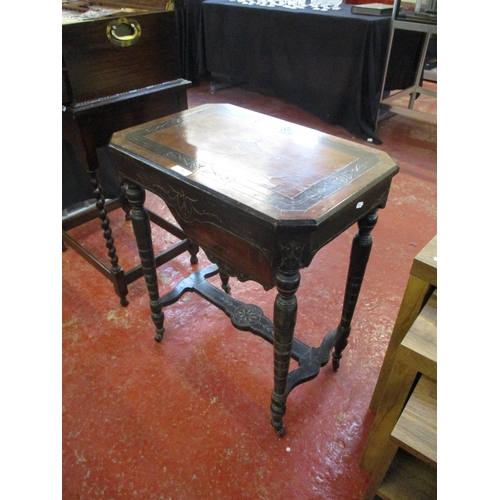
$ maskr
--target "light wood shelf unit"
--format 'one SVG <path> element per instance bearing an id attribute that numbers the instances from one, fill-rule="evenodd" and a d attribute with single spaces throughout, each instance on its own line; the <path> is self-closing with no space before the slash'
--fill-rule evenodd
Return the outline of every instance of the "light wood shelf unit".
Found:
<path id="1" fill-rule="evenodd" d="M 435 291 L 427 303 L 398 349 L 390 376 L 387 380 L 384 393 L 373 423 L 370 432 L 361 462 L 363 469 L 372 474 L 379 466 L 381 457 L 390 438 L 391 434 L 421 373 L 432 379 L 437 381 L 437 291 Z"/>
<path id="2" fill-rule="evenodd" d="M 396 353 L 405 336 L 413 324 L 432 293 L 437 287 L 437 235 L 424 246 L 414 259 L 407 284 L 389 343 L 369 407 L 373 412 L 378 410 L 390 374 L 394 364 Z"/>
<path id="3" fill-rule="evenodd" d="M 434 238 L 415 260 L 412 270 L 421 275 L 424 279 L 411 274 L 405 296 L 419 300 L 403 303 L 400 310 L 399 325 L 397 320 L 393 334 L 397 337 L 391 340 L 394 349 L 385 356 L 390 358 L 385 371 L 381 371 L 377 385 L 383 388 L 377 400 L 377 411 L 360 465 L 372 475 L 364 500 L 379 498 L 386 500 L 415 500 L 436 498 L 437 468 L 437 272 L 436 248 L 437 238 Z M 412 315 L 414 320 L 410 327 L 401 328 Z"/>

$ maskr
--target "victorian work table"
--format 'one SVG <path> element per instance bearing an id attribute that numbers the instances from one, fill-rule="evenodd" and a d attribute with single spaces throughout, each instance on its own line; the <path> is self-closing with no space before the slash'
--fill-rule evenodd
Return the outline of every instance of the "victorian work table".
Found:
<path id="1" fill-rule="evenodd" d="M 225 312 L 236 328 L 254 333 L 274 345 L 274 387 L 271 400 L 271 424 L 280 436 L 284 434 L 283 422 L 288 394 L 294 387 L 315 377 L 332 356 L 333 369 L 337 370 L 350 332 L 352 319 L 372 244 L 371 232 L 377 222 L 377 210 L 385 206 L 392 178 L 398 171 L 398 166 L 385 153 L 310 129 L 231 105 L 207 104 L 113 134 L 109 147 L 119 174 L 128 184 L 127 197 L 132 207 L 131 216 L 148 291 L 157 342 L 162 339 L 164 332 L 163 308 L 175 302 L 187 291 L 195 292 Z M 338 327 L 328 332 L 319 347 L 310 347 L 294 338 L 300 270 L 310 264 L 317 251 L 355 223 L 359 227 L 353 241 L 342 313 Z M 190 240 L 201 247 L 214 264 L 187 277 L 161 298 L 159 293 L 148 213 L 144 208 L 145 190 L 151 191 L 162 198 Z M 277 287 L 272 321 L 265 317 L 261 309 L 234 299 L 229 293 L 228 276 L 259 282 L 266 290 Z M 205 280 L 217 274 L 221 275 L 222 289 Z M 289 373 L 290 358 L 298 360 L 298 367 Z"/>

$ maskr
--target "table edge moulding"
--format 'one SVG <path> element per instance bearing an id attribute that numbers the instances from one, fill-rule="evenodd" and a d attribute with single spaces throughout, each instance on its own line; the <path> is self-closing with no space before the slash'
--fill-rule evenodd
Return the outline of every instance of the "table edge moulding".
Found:
<path id="1" fill-rule="evenodd" d="M 149 294 L 152 317 L 156 330 L 155 340 L 161 341 L 165 332 L 163 308 L 174 303 L 186 292 L 195 292 L 222 310 L 236 328 L 256 334 L 274 345 L 274 388 L 271 399 L 271 424 L 280 436 L 284 435 L 283 420 L 288 395 L 294 387 L 316 377 L 331 355 L 334 372 L 338 368 L 351 328 L 351 323 L 372 246 L 371 232 L 377 221 L 377 211 L 386 205 L 392 178 L 400 169 L 386 153 L 276 118 L 228 104 L 206 104 L 112 134 L 109 148 L 119 175 L 128 184 L 127 197 L 131 207 L 131 217 Z M 297 309 L 296 293 L 300 283 L 300 270 L 308 267 L 317 251 L 356 223 L 359 227 L 353 241 L 341 318 L 337 328 L 327 332 L 319 347 L 310 347 L 294 337 Z M 160 296 L 152 246 L 151 231 L 148 213 L 144 208 L 145 190 L 151 191 L 163 199 L 189 240 L 202 248 L 213 265 L 196 271 L 172 288 L 168 294 Z M 230 295 L 229 276 L 260 283 L 266 289 L 277 288 L 272 322 L 258 306 L 243 303 Z M 220 289 L 206 279 L 219 274 L 222 284 Z M 298 360 L 298 367 L 289 373 L 290 359 Z"/>

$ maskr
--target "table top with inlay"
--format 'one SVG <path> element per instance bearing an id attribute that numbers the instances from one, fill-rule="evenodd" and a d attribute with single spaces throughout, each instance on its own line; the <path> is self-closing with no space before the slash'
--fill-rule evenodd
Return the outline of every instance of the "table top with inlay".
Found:
<path id="1" fill-rule="evenodd" d="M 237 240 L 255 247 L 265 254 L 272 267 L 276 267 L 276 257 L 287 239 L 300 240 L 302 255 L 299 268 L 307 266 L 316 251 L 366 214 L 385 204 L 391 179 L 399 170 L 394 161 L 384 152 L 269 116 L 228 104 L 207 104 L 115 133 L 110 144 L 119 173 L 163 198 L 185 231 L 193 224 L 197 226 L 197 234 L 194 240 L 204 248 L 229 257 L 220 243 Z M 235 265 L 241 260 L 228 258 Z"/>

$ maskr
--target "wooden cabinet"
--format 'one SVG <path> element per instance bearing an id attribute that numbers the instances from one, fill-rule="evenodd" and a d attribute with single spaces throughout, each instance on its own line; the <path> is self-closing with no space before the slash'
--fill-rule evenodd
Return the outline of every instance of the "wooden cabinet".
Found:
<path id="1" fill-rule="evenodd" d="M 175 12 L 147 5 L 135 6 L 133 2 L 112 0 L 104 2 L 86 1 L 78 1 L 63 2 L 62 42 L 63 76 L 69 99 L 63 100 L 63 104 L 73 104 L 116 95 L 181 79 L 179 46 L 176 23 Z"/>
<path id="2" fill-rule="evenodd" d="M 436 282 L 437 259 L 436 254 L 437 238 L 434 238 L 416 258 L 390 344 L 377 384 L 381 391 L 374 393 L 377 413 L 368 438 L 361 464 L 372 476 L 364 498 L 370 500 L 377 498 L 388 500 L 415 500 L 436 498 L 437 484 L 437 302 L 437 288 L 428 282 Z M 410 318 L 417 316 L 406 332 L 402 325 Z M 415 293 L 415 280 L 419 280 L 419 293 Z M 430 289 L 432 293 L 427 300 L 421 300 L 421 296 L 427 296 Z"/>
<path id="3" fill-rule="evenodd" d="M 122 305 L 127 306 L 128 285 L 143 275 L 139 265 L 126 272 L 120 266 L 108 215 L 109 211 L 122 207 L 128 212 L 124 197 L 108 200 L 101 185 L 102 172 L 96 149 L 107 145 L 113 132 L 187 109 L 187 90 L 191 83 L 181 78 L 178 37 L 174 12 L 157 6 L 158 0 L 112 1 L 63 1 L 62 44 L 62 139 L 73 147 L 78 164 L 64 169 L 63 186 L 70 204 L 81 202 L 71 191 L 71 183 L 66 181 L 66 176 L 77 175 L 82 168 L 88 172 L 88 182 L 95 197 L 95 206 L 63 218 L 63 244 L 79 253 L 83 258 L 112 283 Z M 110 264 L 105 264 L 69 234 L 70 229 L 99 217 Z M 180 230 L 156 216 L 155 221 L 164 229 L 184 240 L 182 250 L 188 250 L 189 244 Z M 165 251 L 159 261 L 166 262 L 172 256 Z M 109 176 L 117 176 L 112 168 Z"/>

